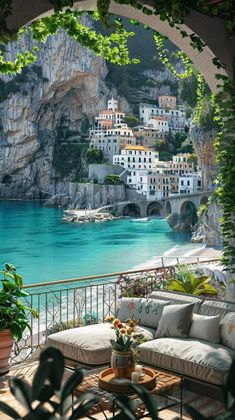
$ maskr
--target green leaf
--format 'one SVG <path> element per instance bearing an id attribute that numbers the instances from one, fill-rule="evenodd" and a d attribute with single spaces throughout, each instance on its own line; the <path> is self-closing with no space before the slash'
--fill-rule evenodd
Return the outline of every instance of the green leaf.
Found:
<path id="1" fill-rule="evenodd" d="M 158 418 L 157 401 L 156 396 L 150 394 L 143 386 L 132 384 L 132 387 L 144 403 L 152 420 L 157 420 Z"/>
<path id="2" fill-rule="evenodd" d="M 41 362 L 34 376 L 32 384 L 32 399 L 35 400 L 39 399 L 40 402 L 42 397 L 38 398 L 38 397 L 45 384 L 45 382 L 50 376 L 53 365 L 53 362 L 49 360 L 46 360 Z"/>
<path id="3" fill-rule="evenodd" d="M 53 362 L 52 368 L 51 371 L 49 378 L 50 381 L 55 390 L 59 390 L 61 385 L 61 381 L 63 376 L 64 370 L 64 358 L 61 352 L 55 348 L 51 347 L 50 347 L 46 349 L 40 354 L 40 363 L 41 363 L 48 360 Z"/>
<path id="4" fill-rule="evenodd" d="M 84 375 L 81 369 L 77 369 L 69 378 L 64 385 L 62 390 L 61 397 L 61 401 L 63 402 L 76 388 L 82 381 L 84 377 Z"/>
<path id="5" fill-rule="evenodd" d="M 15 378 L 11 380 L 10 381 L 10 388 L 12 393 L 19 402 L 25 407 L 30 410 L 31 410 L 31 405 L 32 399 L 31 388 L 29 384 L 23 379 L 19 378 Z"/>
<path id="6" fill-rule="evenodd" d="M 8 416 L 14 419 L 19 419 L 20 417 L 20 415 L 10 406 L 4 402 L 2 401 L 0 401 L 0 411 L 4 413 Z"/>

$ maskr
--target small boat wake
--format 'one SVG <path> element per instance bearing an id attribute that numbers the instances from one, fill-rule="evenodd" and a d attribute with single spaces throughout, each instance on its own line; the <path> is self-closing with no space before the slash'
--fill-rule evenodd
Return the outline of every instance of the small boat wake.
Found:
<path id="1" fill-rule="evenodd" d="M 135 222 L 139 223 L 142 222 L 140 223 L 145 222 L 151 221 L 150 220 L 150 218 L 146 217 L 142 218 L 137 218 L 131 219 L 131 222 L 133 222 L 137 223 Z"/>

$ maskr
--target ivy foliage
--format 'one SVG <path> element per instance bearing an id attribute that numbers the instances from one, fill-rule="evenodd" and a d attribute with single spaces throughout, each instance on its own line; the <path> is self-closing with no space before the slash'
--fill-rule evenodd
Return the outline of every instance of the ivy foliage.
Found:
<path id="1" fill-rule="evenodd" d="M 25 27 L 19 30 L 17 35 L 18 39 L 25 32 L 32 37 L 33 40 L 39 43 L 41 42 L 45 43 L 49 35 L 55 35 L 61 28 L 71 37 L 84 46 L 92 50 L 98 56 L 102 56 L 109 61 L 121 65 L 125 65 L 133 63 L 139 63 L 138 59 L 129 57 L 129 52 L 127 44 L 128 38 L 134 36 L 135 32 L 128 32 L 117 18 L 114 22 L 114 31 L 109 35 L 105 35 L 99 34 L 89 26 L 82 24 L 79 20 L 84 13 L 75 11 L 68 9 L 64 12 L 58 11 L 54 15 L 37 20 L 30 25 L 30 27 Z M 26 66 L 36 61 L 37 57 L 37 53 L 39 50 L 38 46 L 34 46 L 31 51 L 26 51 L 23 53 L 18 53 L 15 61 L 4 60 L 4 51 L 0 49 L 0 73 L 19 73 Z M 99 19 L 98 13 L 90 12 L 93 18 L 97 20 Z"/>
<path id="2" fill-rule="evenodd" d="M 221 82 L 218 86 L 220 88 L 224 88 L 214 98 L 215 111 L 216 113 L 215 119 L 219 128 L 217 136 L 217 141 L 216 145 L 217 155 L 220 170 L 218 180 L 217 179 L 218 186 L 216 193 L 218 200 L 221 205 L 222 209 L 221 227 L 223 238 L 223 246 L 224 248 L 222 260 L 226 268 L 235 273 L 235 122 L 234 118 L 235 112 L 235 81 L 223 75 L 216 75 L 217 79 Z"/>

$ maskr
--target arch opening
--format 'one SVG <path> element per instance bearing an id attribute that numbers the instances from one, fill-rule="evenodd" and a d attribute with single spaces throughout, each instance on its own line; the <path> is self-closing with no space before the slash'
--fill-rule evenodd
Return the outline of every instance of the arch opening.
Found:
<path id="1" fill-rule="evenodd" d="M 197 209 L 195 205 L 192 201 L 186 200 L 182 205 L 180 211 L 181 218 L 186 222 L 184 223 L 190 227 L 195 225 L 198 221 Z"/>
<path id="2" fill-rule="evenodd" d="M 1 182 L 3 183 L 1 184 L 6 184 L 8 185 L 12 183 L 13 181 L 12 176 L 8 174 L 4 176 Z"/>
<path id="3" fill-rule="evenodd" d="M 161 214 L 162 209 L 162 205 L 160 203 L 156 202 L 152 202 L 148 204 L 146 211 L 147 216 L 160 216 Z"/>
<path id="4" fill-rule="evenodd" d="M 137 217 L 141 215 L 140 207 L 134 203 L 131 203 L 127 205 L 123 208 L 122 215 L 124 216 Z"/>

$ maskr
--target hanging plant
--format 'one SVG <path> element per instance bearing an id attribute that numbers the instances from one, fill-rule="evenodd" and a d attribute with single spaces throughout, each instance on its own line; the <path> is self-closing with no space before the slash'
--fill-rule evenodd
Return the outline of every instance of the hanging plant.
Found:
<path id="1" fill-rule="evenodd" d="M 35 41 L 45 43 L 48 37 L 57 33 L 61 28 L 71 37 L 84 46 L 92 50 L 98 56 L 102 56 L 109 61 L 121 65 L 125 65 L 140 62 L 135 58 L 130 58 L 129 51 L 127 46 L 128 38 L 134 36 L 135 32 L 128 32 L 117 19 L 115 22 L 115 31 L 109 35 L 105 35 L 99 34 L 88 26 L 83 25 L 79 20 L 84 12 L 72 11 L 68 9 L 64 12 L 59 12 L 51 16 L 36 20 L 28 27 L 21 29 L 18 34 L 19 38 L 23 33 L 27 33 Z M 13 74 L 18 73 L 25 67 L 37 60 L 38 47 L 34 46 L 31 51 L 26 50 L 25 52 L 18 54 L 16 60 L 12 61 L 8 60 L 4 60 L 4 52 L 0 50 L 0 72 Z M 97 13 L 92 13 L 95 19 L 99 19 Z"/>

